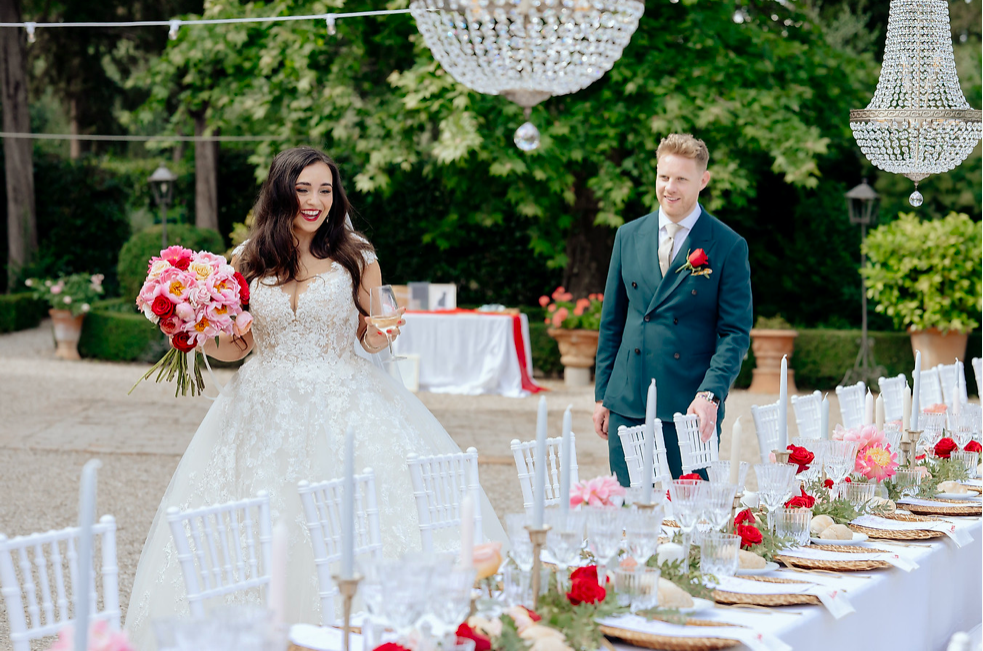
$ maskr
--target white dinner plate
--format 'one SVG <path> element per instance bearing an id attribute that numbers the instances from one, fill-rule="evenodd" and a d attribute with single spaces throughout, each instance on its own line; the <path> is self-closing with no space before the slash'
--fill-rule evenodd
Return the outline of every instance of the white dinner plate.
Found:
<path id="1" fill-rule="evenodd" d="M 688 608 L 679 608 L 678 611 L 683 614 L 689 614 L 711 609 L 715 606 L 714 602 L 704 599 L 693 597 L 694 605 Z"/>
<path id="2" fill-rule="evenodd" d="M 775 562 L 768 562 L 764 568 L 752 569 L 746 568 L 742 569 L 738 569 L 737 574 L 738 576 L 743 575 L 762 575 L 779 569 L 779 564 Z"/>
<path id="3" fill-rule="evenodd" d="M 935 495 L 936 498 L 956 500 L 962 500 L 971 501 L 973 500 L 980 501 L 980 494 L 971 492 L 969 493 L 940 493 Z"/>
<path id="4" fill-rule="evenodd" d="M 854 532 L 852 540 L 830 540 L 813 537 L 810 539 L 813 544 L 832 545 L 851 545 L 869 540 L 867 534 L 856 532 Z"/>

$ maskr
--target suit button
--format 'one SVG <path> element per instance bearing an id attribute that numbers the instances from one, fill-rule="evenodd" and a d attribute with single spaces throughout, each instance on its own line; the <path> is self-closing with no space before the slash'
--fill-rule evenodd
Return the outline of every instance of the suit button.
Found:
<path id="1" fill-rule="evenodd" d="M 673 354 L 675 359 L 679 359 L 680 358 L 680 354 L 678 352 Z"/>
<path id="2" fill-rule="evenodd" d="M 693 289 L 691 293 L 695 296 L 696 294 L 697 296 L 697 290 L 695 289 Z"/>
<path id="3" fill-rule="evenodd" d="M 678 324 L 678 318 L 674 318 L 673 320 L 673 324 L 675 325 Z"/>
<path id="4" fill-rule="evenodd" d="M 645 316 L 644 319 L 645 322 L 649 322 L 651 320 L 651 316 Z"/>
<path id="5" fill-rule="evenodd" d="M 637 288 L 637 282 L 634 282 L 634 280 L 631 284 L 632 288 L 638 289 Z"/>
<path id="6" fill-rule="evenodd" d="M 640 351 L 641 352 L 639 348 L 636 348 L 634 351 L 636 355 L 640 355 Z"/>

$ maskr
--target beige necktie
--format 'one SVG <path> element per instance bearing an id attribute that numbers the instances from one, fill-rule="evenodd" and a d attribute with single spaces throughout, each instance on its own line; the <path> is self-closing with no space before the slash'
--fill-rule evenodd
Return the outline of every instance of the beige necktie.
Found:
<path id="1" fill-rule="evenodd" d="M 660 267 L 663 276 L 665 276 L 671 264 L 675 236 L 682 227 L 681 225 L 669 222 L 666 226 L 668 236 L 659 247 L 658 254 Z"/>

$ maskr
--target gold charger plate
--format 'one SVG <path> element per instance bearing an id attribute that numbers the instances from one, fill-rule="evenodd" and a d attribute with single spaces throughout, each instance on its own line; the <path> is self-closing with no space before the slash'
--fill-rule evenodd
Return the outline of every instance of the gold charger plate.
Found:
<path id="1" fill-rule="evenodd" d="M 721 604 L 733 605 L 778 606 L 801 605 L 817 605 L 822 603 L 816 595 L 801 594 L 771 594 L 759 595 L 715 590 L 713 594 L 714 601 Z M 771 583 L 788 584 L 799 584 L 808 582 L 790 579 L 750 575 L 739 577 L 744 579 Z"/>
<path id="2" fill-rule="evenodd" d="M 740 645 L 740 641 L 727 638 L 686 638 L 651 634 L 601 625 L 600 630 L 605 636 L 630 643 L 635 646 L 662 651 L 709 651 L 732 648 Z M 720 627 L 735 626 L 727 623 L 693 619 L 687 619 L 686 626 Z"/>

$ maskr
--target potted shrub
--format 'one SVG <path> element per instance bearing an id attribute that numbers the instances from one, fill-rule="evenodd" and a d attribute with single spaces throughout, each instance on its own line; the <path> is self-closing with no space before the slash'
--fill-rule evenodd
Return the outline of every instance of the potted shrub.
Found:
<path id="1" fill-rule="evenodd" d="M 539 299 L 540 305 L 548 311 L 544 322 L 551 326 L 546 332 L 557 342 L 561 355 L 560 361 L 564 368 L 564 384 L 569 387 L 582 387 L 591 385 L 591 369 L 595 363 L 603 298 L 603 294 L 591 294 L 586 298 L 576 299 L 562 287 L 558 287 L 550 297 L 543 296 Z"/>
<path id="2" fill-rule="evenodd" d="M 748 389 L 749 392 L 773 394 L 780 394 L 780 369 L 783 356 L 792 357 L 795 339 L 799 334 L 781 315 L 773 317 L 759 317 L 750 333 L 752 340 L 752 348 L 755 358 L 752 382 Z M 787 389 L 790 395 L 795 393 L 794 370 L 788 368 Z"/>
<path id="3" fill-rule="evenodd" d="M 103 274 L 94 274 L 79 273 L 54 279 L 29 279 L 24 283 L 33 290 L 35 297 L 48 303 L 56 344 L 56 356 L 70 360 L 80 359 L 77 347 L 81 332 L 84 316 L 91 310 L 91 303 L 103 294 Z"/>
<path id="4" fill-rule="evenodd" d="M 900 215 L 897 220 L 874 229 L 867 236 L 863 247 L 869 263 L 861 271 L 866 281 L 868 297 L 876 302 L 876 311 L 891 316 L 896 326 L 909 330 L 913 350 L 921 350 L 923 357 L 923 368 L 930 368 L 942 363 L 949 364 L 965 355 L 968 334 L 978 326 L 983 303 L 980 279 L 983 272 L 983 248 L 981 244 L 981 224 L 973 222 L 967 215 L 951 213 L 943 219 L 922 221 L 912 213 Z"/>

